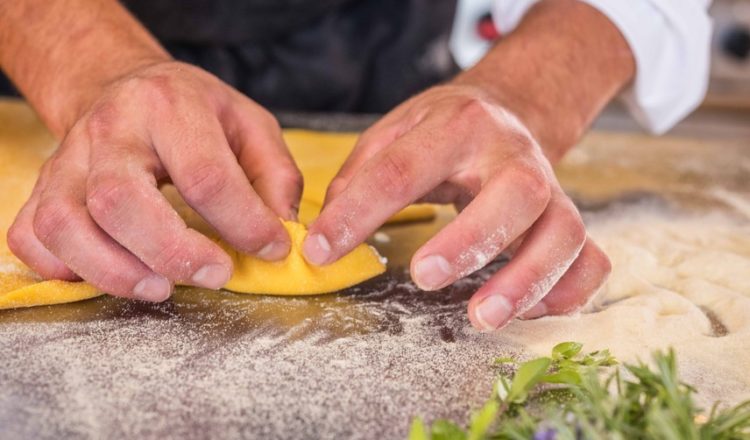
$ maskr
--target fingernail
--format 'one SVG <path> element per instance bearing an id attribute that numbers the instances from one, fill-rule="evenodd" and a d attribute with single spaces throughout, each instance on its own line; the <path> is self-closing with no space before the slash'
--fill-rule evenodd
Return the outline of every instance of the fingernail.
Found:
<path id="1" fill-rule="evenodd" d="M 510 304 L 504 296 L 497 294 L 486 297 L 478 304 L 475 310 L 475 316 L 477 320 L 484 329 L 489 331 L 498 329 L 511 318 L 512 308 Z"/>
<path id="2" fill-rule="evenodd" d="M 331 248 L 330 244 L 324 235 L 320 234 L 314 234 L 307 237 L 303 245 L 303 251 L 306 259 L 310 262 L 316 265 L 324 265 L 328 260 L 331 252 Z"/>
<path id="3" fill-rule="evenodd" d="M 283 259 L 288 254 L 289 250 L 289 245 L 285 243 L 281 242 L 272 242 L 267 245 L 260 250 L 256 255 L 259 258 L 269 261 L 277 261 Z"/>
<path id="4" fill-rule="evenodd" d="M 521 319 L 535 319 L 543 316 L 547 314 L 548 310 L 547 305 L 541 301 L 538 303 L 522 315 L 521 314 Z"/>
<path id="5" fill-rule="evenodd" d="M 229 270 L 221 264 L 209 264 L 204 266 L 194 273 L 192 277 L 193 283 L 198 286 L 216 290 L 224 286 L 228 281 L 231 275 Z"/>
<path id="6" fill-rule="evenodd" d="M 452 273 L 451 266 L 445 258 L 439 255 L 430 255 L 417 262 L 414 267 L 414 277 L 415 281 L 420 288 L 427 290 L 433 290 L 439 288 L 448 281 Z"/>
<path id="7" fill-rule="evenodd" d="M 136 298 L 153 302 L 161 302 L 167 299 L 170 295 L 172 288 L 171 283 L 165 278 L 157 275 L 153 275 L 143 279 L 137 283 L 133 290 L 133 294 Z"/>

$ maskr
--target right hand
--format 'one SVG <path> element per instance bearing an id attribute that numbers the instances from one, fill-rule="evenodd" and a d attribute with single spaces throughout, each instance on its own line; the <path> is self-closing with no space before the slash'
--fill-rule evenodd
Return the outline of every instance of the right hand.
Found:
<path id="1" fill-rule="evenodd" d="M 284 143 L 278 123 L 269 112 L 208 73 L 190 65 L 169 61 L 142 67 L 104 86 L 98 98 L 79 116 L 52 157 L 45 164 L 31 196 L 18 215 L 8 234 L 8 245 L 19 258 L 44 278 L 75 280 L 80 277 L 105 292 L 119 296 L 155 301 L 168 299 L 174 282 L 216 289 L 228 282 L 232 272 L 232 261 L 213 241 L 188 227 L 158 190 L 157 183 L 170 179 L 188 204 L 215 228 L 224 240 L 240 251 L 270 260 L 282 259 L 290 250 L 290 239 L 277 218 L 294 219 L 303 181 Z"/>
<path id="2" fill-rule="evenodd" d="M 412 256 L 410 273 L 416 285 L 424 290 L 439 290 L 484 267 L 501 253 L 511 254 L 510 262 L 486 280 L 468 302 L 469 319 L 478 329 L 492 331 L 502 327 L 518 316 L 526 318 L 570 313 L 584 306 L 606 279 L 610 270 L 609 259 L 587 236 L 581 216 L 558 182 L 546 153 L 517 114 L 528 114 L 518 104 L 512 105 L 490 92 L 486 84 L 459 79 L 423 92 L 397 107 L 362 134 L 354 150 L 330 185 L 322 213 L 311 225 L 303 249 L 308 262 L 320 265 L 330 264 L 362 242 L 395 213 L 414 202 L 453 204 L 460 213 Z"/>

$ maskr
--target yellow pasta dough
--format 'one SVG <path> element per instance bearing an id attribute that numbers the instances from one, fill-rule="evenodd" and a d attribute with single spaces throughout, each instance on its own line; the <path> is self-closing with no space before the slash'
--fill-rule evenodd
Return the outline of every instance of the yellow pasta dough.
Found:
<path id="1" fill-rule="evenodd" d="M 29 107 L 19 101 L 0 101 L 0 119 L 14 122 L 8 125 L 8 129 L 0 132 L 0 309 L 65 303 L 83 300 L 102 295 L 95 287 L 83 282 L 43 281 L 7 251 L 5 236 L 13 219 L 32 189 L 39 168 L 55 147 L 55 142 Z M 305 232 L 303 225 L 287 223 L 286 226 L 290 233 L 294 246 L 288 258 L 282 262 L 270 263 L 242 255 L 224 245 L 232 257 L 236 267 L 234 276 L 227 285 L 228 289 L 240 292 L 297 295 L 331 292 L 345 288 L 382 273 L 385 269 L 374 250 L 362 245 L 336 263 L 321 268 L 309 266 L 299 252 Z M 298 130 L 287 130 L 284 136 L 305 178 L 305 187 L 300 212 L 300 220 L 307 225 L 317 216 L 322 206 L 328 185 L 348 155 L 356 141 L 356 134 L 326 133 Z M 436 214 L 431 205 L 415 205 L 394 216 L 390 221 L 406 221 L 430 219 Z M 178 212 L 185 212 L 184 206 L 176 205 Z"/>
<path id="2" fill-rule="evenodd" d="M 0 309 L 18 308 L 44 305 L 68 303 L 88 299 L 102 295 L 95 287 L 83 282 L 70 282 L 54 280 L 48 281 L 40 281 L 33 273 L 20 263 L 13 262 L 10 257 L 0 259 L 0 265 L 3 269 L 0 273 Z"/>
<path id="3" fill-rule="evenodd" d="M 306 228 L 300 223 L 285 222 L 284 225 L 292 240 L 292 248 L 289 255 L 281 262 L 267 262 L 238 252 L 222 242 L 218 242 L 232 258 L 235 272 L 225 288 L 236 292 L 245 293 L 283 295 L 308 295 L 334 292 L 351 286 L 385 272 L 385 266 L 375 250 L 364 244 L 357 247 L 353 251 L 336 262 L 326 266 L 318 267 L 308 264 L 301 254 L 301 247 L 306 234 Z M 10 262 L 8 257 L 0 274 L 0 309 L 15 308 L 67 303 L 89 299 L 103 294 L 94 287 L 84 282 L 70 282 L 55 280 L 41 281 L 27 268 L 19 263 Z"/>
<path id="4" fill-rule="evenodd" d="M 0 295 L 0 309 L 28 307 L 43 305 L 62 304 L 85 300 L 99 296 L 104 294 L 94 287 L 84 282 L 68 282 L 56 280 L 49 280 L 26 285 L 22 287 Z"/>
<path id="5" fill-rule="evenodd" d="M 334 292 L 354 285 L 385 272 L 385 266 L 374 249 L 365 244 L 360 245 L 347 255 L 332 264 L 324 266 L 315 266 L 308 263 L 302 255 L 302 244 L 307 233 L 305 226 L 300 223 L 284 222 L 284 226 L 291 237 L 292 247 L 288 256 L 281 262 L 268 262 L 240 253 L 220 241 L 219 243 L 232 258 L 235 272 L 225 288 L 236 292 L 278 295 L 308 295 Z"/>
<path id="6" fill-rule="evenodd" d="M 323 205 L 328 186 L 350 153 L 357 140 L 357 133 L 319 132 L 304 130 L 285 130 L 284 138 L 295 160 L 303 175 L 305 184 L 300 205 L 299 220 L 305 224 L 310 224 L 318 215 Z M 427 204 L 417 204 L 408 207 L 391 217 L 387 223 L 392 223 L 431 220 L 437 215 L 434 206 Z"/>

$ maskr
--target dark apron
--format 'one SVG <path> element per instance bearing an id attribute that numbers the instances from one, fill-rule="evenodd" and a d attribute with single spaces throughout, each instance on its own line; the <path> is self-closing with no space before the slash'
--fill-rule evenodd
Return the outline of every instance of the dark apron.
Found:
<path id="1" fill-rule="evenodd" d="M 360 112 L 385 112 L 410 96 L 449 77 L 457 71 L 448 50 L 448 40 L 452 25 L 456 0 L 127 0 L 123 2 L 147 26 L 176 58 L 201 66 L 265 106 L 273 110 Z"/>
<path id="2" fill-rule="evenodd" d="M 203 67 L 271 110 L 362 112 L 385 112 L 410 96 L 453 75 L 458 70 L 449 54 L 448 41 L 457 0 L 126 0 L 122 2 L 156 36 L 175 58 Z"/>

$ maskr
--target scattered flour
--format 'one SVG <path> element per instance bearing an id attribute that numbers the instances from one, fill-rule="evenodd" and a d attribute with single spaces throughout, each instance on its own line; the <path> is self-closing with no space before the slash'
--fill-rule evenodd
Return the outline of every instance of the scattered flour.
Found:
<path id="1" fill-rule="evenodd" d="M 457 257 L 456 264 L 462 269 L 461 273 L 461 277 L 471 274 L 483 268 L 491 261 L 500 254 L 504 246 L 508 246 L 508 233 L 504 227 L 500 227 L 486 236 L 483 241 L 474 244 L 468 248 Z"/>
<path id="2" fill-rule="evenodd" d="M 621 206 L 587 216 L 590 234 L 612 259 L 613 274 L 595 299 L 578 319 L 550 317 L 507 327 L 510 338 L 537 353 L 545 353 L 556 342 L 564 339 L 582 341 L 589 349 L 610 348 L 623 360 L 648 359 L 651 351 L 671 346 L 677 348 L 682 377 L 696 386 L 706 407 L 718 399 L 729 404 L 750 398 L 750 352 L 747 348 L 750 330 L 750 221 L 719 213 L 697 215 L 675 214 L 667 210 L 637 204 L 632 206 Z"/>
<path id="3" fill-rule="evenodd" d="M 391 240 L 390 236 L 386 233 L 381 231 L 377 231 L 373 236 L 373 239 L 378 243 L 389 243 Z"/>
<path id="4" fill-rule="evenodd" d="M 404 438 L 411 416 L 463 418 L 491 393 L 492 357 L 512 354 L 524 357 L 545 352 L 562 340 L 581 340 L 587 349 L 610 348 L 621 360 L 647 359 L 651 350 L 673 346 L 678 350 L 682 377 L 698 387 L 705 405 L 720 400 L 732 404 L 750 396 L 749 352 L 750 320 L 750 224 L 725 215 L 685 217 L 645 206 L 626 206 L 586 215 L 593 236 L 613 258 L 613 275 L 596 300 L 578 318 L 554 317 L 514 322 L 497 334 L 478 333 L 468 326 L 465 316 L 466 299 L 503 264 L 498 262 L 440 292 L 420 293 L 403 269 L 351 289 L 348 294 L 303 298 L 256 297 L 183 288 L 168 304 L 150 305 L 107 298 L 53 307 L 0 313 L 0 387 L 0 426 L 5 437 L 162 438 L 252 437 L 259 438 Z"/>
<path id="5" fill-rule="evenodd" d="M 490 362 L 493 356 L 510 353 L 509 346 L 502 346 L 465 326 L 465 299 L 479 285 L 478 281 L 463 281 L 463 293 L 420 294 L 408 280 L 384 279 L 354 289 L 349 295 L 293 299 L 247 296 L 182 289 L 170 304 L 151 305 L 104 298 L 87 302 L 40 309 L 10 311 L 0 316 L 0 384 L 4 390 L 0 399 L 0 426 L 4 437 L 181 438 L 401 438 L 406 433 L 411 414 L 464 418 L 471 407 L 489 396 L 492 373 Z"/>
<path id="6" fill-rule="evenodd" d="M 6 263 L 0 262 L 0 273 L 10 274 L 15 273 L 21 273 L 23 272 L 21 268 L 16 264 L 10 263 Z"/>
<path id="7" fill-rule="evenodd" d="M 394 264 L 389 275 L 353 288 L 344 294 L 302 298 L 278 298 L 182 289 L 168 303 L 151 305 L 105 297 L 79 303 L 0 312 L 0 438 L 180 438 L 184 440 L 210 438 L 405 438 L 412 414 L 431 419 L 446 417 L 462 420 L 491 394 L 492 357 L 511 355 L 525 357 L 546 353 L 561 340 L 581 340 L 587 350 L 610 348 L 621 360 L 647 359 L 652 350 L 671 346 L 677 349 L 682 378 L 697 387 L 705 407 L 717 400 L 733 404 L 750 397 L 750 216 L 747 207 L 747 180 L 747 150 L 728 149 L 676 140 L 595 135 L 588 147 L 571 152 L 566 189 L 595 191 L 580 200 L 591 204 L 586 218 L 591 234 L 613 259 L 613 274 L 593 303 L 577 317 L 549 317 L 512 323 L 498 333 L 478 333 L 467 324 L 466 305 L 469 296 L 503 264 L 495 262 L 440 292 L 421 293 L 408 279 L 408 272 Z M 29 131 L 26 124 L 12 123 L 0 131 L 0 166 L 5 184 L 0 192 L 0 211 L 16 212 L 33 185 L 33 172 L 55 145 L 49 136 L 8 138 L 8 133 Z M 675 183 L 734 212 L 690 216 L 631 200 L 662 196 Z M 471 270 L 480 269 L 498 253 L 490 246 L 481 246 L 463 256 Z M 395 248 L 400 236 L 395 228 L 386 247 Z M 687 156 L 695 156 L 686 169 L 678 169 Z M 11 216 L 5 216 L 0 231 L 7 231 Z M 707 179 L 727 189 L 711 190 Z M 505 242 L 501 230 L 491 243 Z M 353 238 L 351 231 L 342 231 L 346 243 Z M 619 207 L 611 199 L 631 203 Z M 28 121 L 37 121 L 27 107 Z"/>

